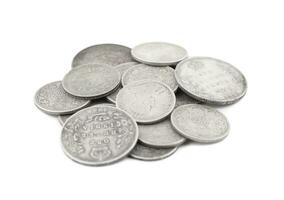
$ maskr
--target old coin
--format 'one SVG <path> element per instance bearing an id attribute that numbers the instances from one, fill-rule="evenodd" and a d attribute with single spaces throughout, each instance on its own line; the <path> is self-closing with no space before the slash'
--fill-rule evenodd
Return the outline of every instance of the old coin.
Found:
<path id="1" fill-rule="evenodd" d="M 137 122 L 147 124 L 153 123 L 161 120 L 168 116 L 171 113 L 175 106 L 176 99 L 174 94 L 172 90 L 166 85 L 160 82 L 156 81 L 139 81 L 128 85 L 121 89 L 117 96 L 116 103 L 116 107 L 120 108 L 130 114 Z"/>
<path id="2" fill-rule="evenodd" d="M 175 147 L 180 145 L 186 141 L 186 139 L 175 131 L 176 130 L 172 127 L 171 122 L 169 118 L 168 118 L 164 120 L 155 124 L 143 125 L 142 124 L 138 125 L 139 133 L 139 141 L 144 144 L 155 148 L 166 148 Z"/>
<path id="3" fill-rule="evenodd" d="M 131 49 L 125 46 L 120 45 L 116 44 L 101 44 L 99 45 L 95 45 L 87 48 L 79 52 L 74 58 L 72 63 L 72 67 L 75 67 L 86 64 L 91 64 L 95 63 L 100 64 L 105 64 L 111 66 L 115 66 L 124 63 L 133 61 L 130 51 L 131 51 Z"/>
<path id="4" fill-rule="evenodd" d="M 159 81 L 164 83 L 170 87 L 173 91 L 177 91 L 178 85 L 176 81 L 174 73 L 174 69 L 168 66 L 166 67 L 158 67 L 151 66 L 144 64 L 140 64 L 132 67 L 127 70 L 122 77 L 121 81 L 123 86 L 124 86 L 130 83 L 143 80 L 150 80 Z"/>
<path id="5" fill-rule="evenodd" d="M 90 102 L 91 101 L 75 97 L 69 94 L 63 89 L 61 81 L 57 81 L 48 84 L 39 89 L 36 93 L 35 98 L 35 105 L 41 110 L 46 113 L 53 115 L 57 115 L 73 113 L 87 106 Z"/>
<path id="6" fill-rule="evenodd" d="M 137 143 L 134 149 L 131 151 L 130 156 L 133 158 L 146 161 L 151 161 L 160 160 L 166 158 L 170 156 L 177 151 L 178 147 L 170 148 L 158 148 L 148 147 L 141 144 Z"/>
<path id="7" fill-rule="evenodd" d="M 88 65 L 83 65 L 79 67 L 74 68 L 67 74 L 65 76 L 63 80 L 63 88 L 69 93 L 75 96 L 89 98 L 99 98 L 107 95 L 116 89 L 120 82 L 120 76 L 118 71 L 113 68 L 106 65 L 96 64 L 86 64 Z"/>
<path id="8" fill-rule="evenodd" d="M 177 45 L 163 42 L 151 42 L 149 43 L 144 43 L 139 45 L 135 47 L 131 50 L 131 53 L 134 59 L 140 62 L 151 65 L 160 66 L 175 65 L 179 62 L 187 57 L 187 51 L 183 48 Z"/>
<path id="9" fill-rule="evenodd" d="M 189 95 L 198 100 L 208 103 L 219 105 L 224 105 L 231 104 L 237 101 L 244 96 L 247 90 L 247 83 L 245 78 L 241 72 L 231 65 L 225 62 L 213 58 L 203 57 L 197 57 L 189 59 L 183 61 L 178 64 L 175 70 L 175 76 L 178 83 L 181 89 Z"/>
<path id="10" fill-rule="evenodd" d="M 196 104 L 189 104 L 187 105 L 179 106 L 172 112 L 171 117 L 171 122 L 173 126 L 176 130 L 178 132 L 183 136 L 194 141 L 202 143 L 211 143 L 220 141 L 224 139 L 228 135 L 229 125 L 227 120 L 225 116 L 221 113 L 214 109 L 209 107 Z"/>
<path id="11" fill-rule="evenodd" d="M 71 116 L 64 124 L 61 137 L 62 146 L 64 151 L 69 158 L 82 164 L 98 166 L 99 165 L 104 165 L 113 163 L 128 155 L 135 145 L 138 139 L 138 128 L 136 123 L 132 117 L 131 117 L 125 112 L 115 107 L 109 106 L 94 106 L 87 108 L 80 111 Z"/>
<path id="12" fill-rule="evenodd" d="M 176 107 L 187 104 L 198 104 L 202 103 L 185 94 L 182 90 L 178 89 L 176 93 L 175 92 L 176 98 Z"/>

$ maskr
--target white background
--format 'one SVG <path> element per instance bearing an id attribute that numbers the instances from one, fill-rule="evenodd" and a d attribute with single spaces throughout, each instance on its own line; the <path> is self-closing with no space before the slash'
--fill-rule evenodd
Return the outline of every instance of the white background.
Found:
<path id="1" fill-rule="evenodd" d="M 77 1 L 1 0 L 0 5 L 0 89 L 1 93 L 0 199 L 83 199 L 219 199 L 284 199 L 284 118 L 283 114 L 284 70 L 284 31 L 283 27 L 284 11 L 283 1 L 269 0 L 234 1 L 222 0 L 175 1 L 157 0 L 145 1 L 124 0 Z M 248 93 L 241 101 L 234 105 L 220 109 L 229 118 L 231 129 L 228 138 L 218 144 L 206 145 L 190 144 L 181 148 L 173 156 L 161 161 L 153 162 L 146 162 L 129 159 L 106 167 L 89 167 L 77 164 L 67 158 L 62 151 L 59 140 L 61 127 L 55 118 L 46 115 L 38 110 L 33 103 L 33 96 L 37 89 L 48 82 L 61 80 L 70 67 L 73 56 L 84 47 L 99 43 L 117 43 L 132 47 L 140 43 L 151 41 L 164 41 L 178 44 L 186 48 L 191 56 L 211 56 L 230 62 L 242 71 L 248 80 Z"/>

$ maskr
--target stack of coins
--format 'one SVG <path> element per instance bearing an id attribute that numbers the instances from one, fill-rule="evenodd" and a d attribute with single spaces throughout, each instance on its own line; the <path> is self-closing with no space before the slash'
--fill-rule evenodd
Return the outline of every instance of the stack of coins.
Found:
<path id="1" fill-rule="evenodd" d="M 37 91 L 35 97 L 35 105 L 45 113 L 58 116 L 59 121 L 62 125 L 61 140 L 63 150 L 67 156 L 78 163 L 96 166 L 110 164 L 129 156 L 137 159 L 150 161 L 163 159 L 173 154 L 182 145 L 188 141 L 203 143 L 214 143 L 223 140 L 228 134 L 229 124 L 225 116 L 210 105 L 224 106 L 235 103 L 243 97 L 247 90 L 247 81 L 241 72 L 229 63 L 209 57 L 189 57 L 185 49 L 177 45 L 161 42 L 152 42 L 139 45 L 131 49 L 122 45 L 112 44 L 102 44 L 89 47 L 79 52 L 73 59 L 72 68 L 61 81 L 52 82 L 44 86 Z"/>

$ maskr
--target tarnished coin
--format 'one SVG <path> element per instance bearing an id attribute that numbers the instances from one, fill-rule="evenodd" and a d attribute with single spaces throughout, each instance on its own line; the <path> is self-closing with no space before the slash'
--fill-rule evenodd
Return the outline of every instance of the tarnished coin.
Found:
<path id="1" fill-rule="evenodd" d="M 62 146 L 64 151 L 69 158 L 82 164 L 98 166 L 99 165 L 104 165 L 113 163 L 128 155 L 135 145 L 138 139 L 138 128 L 136 123 L 132 117 L 131 117 L 125 112 L 115 107 L 109 106 L 94 106 L 87 108 L 80 111 L 71 116 L 64 124 L 61 137 Z"/>
<path id="2" fill-rule="evenodd" d="M 228 135 L 229 129 L 229 125 L 227 120 L 225 116 L 221 113 L 214 109 L 209 107 L 196 104 L 189 104 L 187 105 L 179 106 L 172 112 L 171 117 L 171 122 L 173 126 L 176 130 L 178 132 L 183 136 L 194 141 L 202 143 L 210 143 L 217 142 L 223 139 Z"/>
<path id="3" fill-rule="evenodd" d="M 88 65 L 83 65 L 79 67 L 74 68 L 67 74 L 65 76 L 63 80 L 63 88 L 69 93 L 75 96 L 89 98 L 98 98 L 106 96 L 110 93 L 115 90 L 120 83 L 120 76 L 118 71 L 113 68 L 106 65 L 96 64 L 86 64 Z"/>
<path id="4" fill-rule="evenodd" d="M 131 67 L 133 67 L 135 65 L 140 64 L 136 62 L 127 62 L 129 63 L 125 63 L 115 66 L 115 69 L 120 73 L 121 79 L 125 71 Z M 118 89 L 117 89 L 112 93 L 106 97 L 110 102 L 115 103 L 116 101 L 116 97 L 120 89 L 122 88 L 121 85 L 120 85 Z"/>
<path id="5" fill-rule="evenodd" d="M 34 102 L 37 107 L 44 112 L 52 115 L 56 115 L 73 113 L 87 106 L 90 102 L 91 101 L 75 97 L 69 94 L 63 89 L 61 81 L 57 81 L 48 84 L 39 89 L 36 93 Z"/>
<path id="6" fill-rule="evenodd" d="M 79 52 L 74 58 L 72 63 L 72 67 L 75 67 L 86 64 L 95 64 L 93 63 L 101 64 L 105 64 L 111 66 L 115 66 L 124 63 L 133 61 L 130 51 L 131 51 L 131 49 L 127 47 L 121 45 L 113 44 L 101 44 L 99 45 L 95 45 L 87 48 Z"/>
<path id="7" fill-rule="evenodd" d="M 150 146 L 156 148 L 166 148 L 175 147 L 180 145 L 186 141 L 186 139 L 175 131 L 176 130 L 172 127 L 171 122 L 169 118 L 168 118 L 164 120 L 155 124 L 143 125 L 142 124 L 138 125 L 139 133 L 139 138 L 140 142 L 148 146 Z"/>
<path id="8" fill-rule="evenodd" d="M 121 81 L 123 86 L 124 86 L 130 83 L 137 82 L 135 81 L 148 80 L 159 81 L 164 83 L 170 87 L 173 91 L 177 91 L 178 85 L 176 81 L 174 73 L 174 69 L 168 66 L 164 67 L 156 67 L 143 64 L 139 64 L 132 67 L 127 70 L 122 77 Z"/>
<path id="9" fill-rule="evenodd" d="M 171 113 L 175 106 L 176 99 L 174 94 L 172 90 L 166 85 L 160 82 L 156 81 L 139 81 L 128 85 L 121 89 L 117 96 L 116 103 L 116 107 L 120 108 L 130 114 L 137 122 L 142 123 L 148 124 L 156 122 L 161 120 L 168 116 Z"/>
<path id="10" fill-rule="evenodd" d="M 213 58 L 203 57 L 196 57 L 194 58 L 188 59 L 181 62 L 176 66 L 175 73 L 176 79 L 181 89 L 189 95 L 199 100 L 204 102 L 218 105 L 222 105 L 231 104 L 237 101 L 244 96 L 247 90 L 247 83 L 245 78 L 241 72 L 231 65 L 225 62 Z"/>
<path id="11" fill-rule="evenodd" d="M 154 148 L 145 146 L 141 144 L 137 143 L 134 149 L 131 151 L 130 156 L 133 158 L 146 161 L 151 161 L 160 160 L 166 158 L 170 156 L 177 151 L 178 147 L 170 148 Z"/>
<path id="12" fill-rule="evenodd" d="M 199 104 L 202 103 L 192 98 L 188 95 L 186 95 L 183 91 L 182 92 L 179 88 L 175 94 L 176 96 L 176 107 L 187 104 Z"/>
<path id="13" fill-rule="evenodd" d="M 163 42 L 149 42 L 151 43 L 147 43 L 141 44 L 135 47 L 131 50 L 131 53 L 134 59 L 140 62 L 151 65 L 159 66 L 174 65 L 176 64 L 187 57 L 187 51 L 183 48 L 177 45 Z"/>

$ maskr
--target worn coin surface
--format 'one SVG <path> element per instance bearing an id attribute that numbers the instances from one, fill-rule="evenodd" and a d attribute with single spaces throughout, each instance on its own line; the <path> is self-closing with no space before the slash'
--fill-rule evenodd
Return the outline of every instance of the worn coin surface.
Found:
<path id="1" fill-rule="evenodd" d="M 204 102 L 218 105 L 222 105 L 231 104 L 237 101 L 244 96 L 247 90 L 247 83 L 245 78 L 241 72 L 231 65 L 223 61 L 212 58 L 206 57 L 195 57 L 183 61 L 178 64 L 175 70 L 175 76 L 178 83 L 181 89 L 189 95 L 196 99 Z"/>
<path id="2" fill-rule="evenodd" d="M 133 158 L 146 161 L 151 161 L 160 160 L 166 158 L 170 156 L 177 151 L 178 147 L 170 148 L 158 148 L 148 147 L 141 144 L 137 143 L 134 149 L 131 151 L 130 156 Z"/>
<path id="3" fill-rule="evenodd" d="M 36 93 L 34 102 L 37 107 L 44 112 L 49 114 L 56 115 L 73 113 L 87 106 L 90 102 L 91 101 L 75 97 L 69 94 L 63 89 L 61 81 L 57 81 L 48 84 L 39 89 Z"/>
<path id="4" fill-rule="evenodd" d="M 105 64 L 111 66 L 115 66 L 124 63 L 128 62 L 133 61 L 131 54 L 131 49 L 125 46 L 120 45 L 116 44 L 98 44 L 100 45 L 95 45 L 87 48 L 79 52 L 74 58 L 72 63 L 72 67 L 76 67 L 85 64 L 91 64 L 95 63 L 100 64 Z"/>
<path id="5" fill-rule="evenodd" d="M 174 65 L 176 64 L 187 57 L 187 51 L 183 48 L 177 45 L 163 42 L 151 42 L 149 43 L 144 43 L 139 45 L 135 47 L 131 50 L 131 53 L 134 59 L 140 62 L 151 65 L 159 66 Z"/>
<path id="6" fill-rule="evenodd" d="M 121 89 L 117 96 L 116 102 L 116 106 L 130 114 L 137 122 L 142 123 L 148 124 L 156 122 L 161 120 L 166 117 L 171 113 L 175 106 L 176 99 L 174 94 L 172 90 L 168 86 L 163 83 L 156 81 L 140 81 L 129 84 Z"/>
<path id="7" fill-rule="evenodd" d="M 175 92 L 176 98 L 176 107 L 187 104 L 200 104 L 201 102 L 197 100 L 194 99 L 188 95 L 183 92 L 182 90 L 178 89 L 176 93 Z"/>
<path id="8" fill-rule="evenodd" d="M 200 105 L 196 104 L 189 104 L 187 105 L 179 106 L 172 112 L 171 117 L 171 122 L 173 126 L 176 130 L 178 132 L 183 136 L 194 141 L 202 143 L 211 143 L 220 141 L 225 138 L 228 134 L 229 130 L 229 125 L 227 120 L 225 116 L 221 113 L 214 109 L 207 106 Z"/>
<path id="9" fill-rule="evenodd" d="M 140 64 L 132 67 L 127 70 L 123 75 L 121 81 L 123 86 L 124 86 L 130 83 L 143 80 L 150 80 L 159 81 L 164 83 L 170 87 L 173 91 L 176 91 L 178 87 L 177 81 L 176 81 L 174 73 L 174 69 L 168 66 L 164 67 L 156 67 L 144 64 Z"/>
<path id="10" fill-rule="evenodd" d="M 157 148 L 164 148 L 175 147 L 180 145 L 186 141 L 186 139 L 175 131 L 176 130 L 172 127 L 171 122 L 169 118 L 166 118 L 166 119 L 160 122 L 154 124 L 144 125 L 140 124 L 138 125 L 139 133 L 139 138 L 140 142 L 148 146 L 154 147 Z"/>
<path id="11" fill-rule="evenodd" d="M 136 123 L 132 117 L 131 117 L 125 112 L 115 107 L 109 106 L 94 106 L 87 108 L 80 111 L 71 116 L 64 124 L 61 137 L 62 146 L 64 151 L 69 158 L 82 164 L 98 166 L 99 165 L 104 165 L 113 163 L 128 155 L 135 145 L 138 139 L 138 128 Z"/>
<path id="12" fill-rule="evenodd" d="M 63 80 L 63 88 L 69 93 L 75 96 L 89 98 L 98 98 L 106 96 L 117 88 L 120 83 L 120 76 L 118 71 L 113 68 L 106 65 L 96 64 L 86 64 L 88 65 L 83 65 L 79 67 L 73 68 L 70 72 L 66 74 Z"/>

